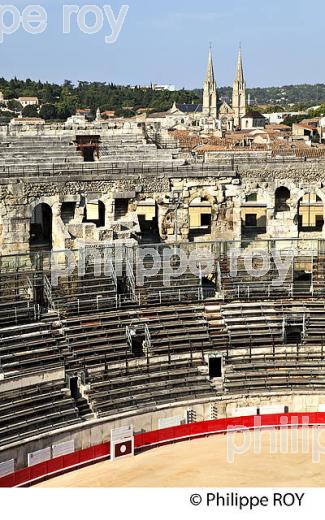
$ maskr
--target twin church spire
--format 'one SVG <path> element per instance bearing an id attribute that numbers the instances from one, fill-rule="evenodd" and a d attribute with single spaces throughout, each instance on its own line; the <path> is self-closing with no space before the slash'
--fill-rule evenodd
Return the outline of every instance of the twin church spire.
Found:
<path id="1" fill-rule="evenodd" d="M 209 52 L 207 73 L 204 85 L 203 104 L 203 112 L 205 116 L 210 117 L 217 118 L 218 114 L 218 99 L 217 88 L 214 73 L 212 53 L 211 46 Z"/>
<path id="2" fill-rule="evenodd" d="M 241 119 L 246 114 L 246 87 L 243 69 L 241 49 L 239 49 L 237 62 L 236 75 L 233 86 L 232 107 L 234 119 L 234 126 L 239 128 Z M 219 114 L 219 108 L 220 106 L 214 72 L 212 53 L 211 46 L 209 50 L 207 74 L 204 84 L 203 105 L 203 112 L 205 116 L 218 118 Z"/>
<path id="3" fill-rule="evenodd" d="M 236 76 L 233 87 L 232 107 L 234 112 L 234 126 L 239 127 L 241 122 L 241 118 L 245 116 L 246 112 L 246 87 L 243 70 L 241 51 L 239 48 Z"/>

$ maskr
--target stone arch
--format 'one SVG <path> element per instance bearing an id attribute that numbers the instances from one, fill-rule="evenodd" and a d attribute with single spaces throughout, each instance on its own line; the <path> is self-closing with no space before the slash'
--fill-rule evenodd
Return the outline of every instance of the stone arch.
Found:
<path id="1" fill-rule="evenodd" d="M 189 207 L 193 201 L 198 198 L 206 198 L 207 200 L 210 204 L 213 209 L 216 203 L 216 197 L 212 195 L 212 194 L 205 190 L 201 190 L 193 193 L 192 194 L 189 199 Z"/>
<path id="2" fill-rule="evenodd" d="M 54 208 L 56 201 L 52 200 L 55 198 L 44 197 L 40 197 L 36 199 L 31 201 L 30 202 L 27 208 L 26 213 L 27 218 L 31 218 L 35 207 L 39 205 L 40 204 L 44 204 L 48 205 L 51 209 L 53 213 L 55 213 Z"/>
<path id="3" fill-rule="evenodd" d="M 296 198 L 298 199 L 296 203 L 297 210 L 296 221 L 298 228 L 298 233 L 302 233 L 307 232 L 312 233 L 324 233 L 325 211 L 325 195 L 319 190 L 311 188 L 312 189 L 307 189 L 301 190 Z"/>
<path id="4" fill-rule="evenodd" d="M 297 206 L 300 199 L 304 197 L 305 195 L 310 193 L 312 192 L 316 194 L 322 201 L 325 207 L 325 194 L 321 189 L 312 187 L 308 188 L 301 189 L 291 198 L 293 206 Z"/>

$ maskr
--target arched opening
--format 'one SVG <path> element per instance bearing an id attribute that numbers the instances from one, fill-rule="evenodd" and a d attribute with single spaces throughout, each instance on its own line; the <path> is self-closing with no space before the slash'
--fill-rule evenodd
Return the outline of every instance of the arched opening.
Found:
<path id="1" fill-rule="evenodd" d="M 211 204 L 207 196 L 198 196 L 191 201 L 189 208 L 189 218 L 190 228 L 189 239 L 193 241 L 197 238 L 199 238 L 207 235 L 211 235 L 212 213 L 212 209 Z"/>
<path id="2" fill-rule="evenodd" d="M 286 212 L 290 211 L 290 208 L 288 204 L 288 200 L 290 199 L 291 193 L 290 195 L 290 190 L 287 188 L 282 186 L 282 187 L 277 188 L 276 192 L 275 193 L 275 213 Z"/>
<path id="3" fill-rule="evenodd" d="M 39 203 L 33 210 L 31 218 L 30 231 L 30 247 L 39 249 L 48 250 L 52 250 L 52 209 L 48 204 L 44 203 Z"/>
<path id="4" fill-rule="evenodd" d="M 306 193 L 298 202 L 298 229 L 299 233 L 308 232 L 322 232 L 324 224 L 324 211 L 323 202 L 320 197 L 313 193 Z"/>
<path id="5" fill-rule="evenodd" d="M 86 203 L 83 222 L 86 223 L 94 223 L 98 229 L 105 226 L 105 212 L 106 214 L 105 204 L 100 200 L 96 200 L 94 201 L 90 201 Z"/>

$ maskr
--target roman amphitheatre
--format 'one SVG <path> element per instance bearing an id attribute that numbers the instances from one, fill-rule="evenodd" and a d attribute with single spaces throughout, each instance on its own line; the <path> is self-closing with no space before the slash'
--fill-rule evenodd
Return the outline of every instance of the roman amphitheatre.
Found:
<path id="1" fill-rule="evenodd" d="M 324 424 L 325 231 L 324 227 L 325 165 L 323 155 L 241 148 L 207 153 L 204 161 L 185 150 L 174 134 L 157 135 L 144 124 L 131 120 L 112 123 L 89 122 L 86 127 L 16 123 L 2 130 L 0 149 L 0 410 L 0 486 L 30 485 L 51 477 L 45 485 L 76 485 L 77 474 L 81 485 L 169 485 L 203 485 L 220 480 L 220 485 L 258 485 L 249 467 L 249 453 L 239 457 L 234 472 L 226 466 L 222 475 L 211 467 L 211 482 L 197 463 L 195 473 L 190 468 L 192 458 L 202 456 L 208 468 L 211 453 L 224 464 L 226 436 L 210 434 L 236 421 L 240 427 L 256 417 L 277 428 L 281 417 L 307 416 L 309 426 Z M 265 457 L 265 467 L 252 455 L 259 481 L 269 485 L 278 475 L 276 463 L 282 465 L 284 485 L 321 485 L 323 462 L 312 466 L 307 455 L 298 455 L 293 469 L 291 456 Z M 123 460 L 108 461 L 134 449 L 137 455 Z M 195 270 L 181 262 L 195 253 Z M 120 435 L 120 444 L 113 444 L 111 435 Z M 170 464 L 177 454 L 179 465 Z"/>

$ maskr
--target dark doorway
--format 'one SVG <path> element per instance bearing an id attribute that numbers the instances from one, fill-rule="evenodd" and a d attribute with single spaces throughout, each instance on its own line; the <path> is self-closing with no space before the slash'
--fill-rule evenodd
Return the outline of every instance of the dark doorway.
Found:
<path id="1" fill-rule="evenodd" d="M 133 336 L 132 337 L 132 353 L 134 357 L 139 358 L 144 356 L 143 345 L 144 339 L 145 341 L 145 336 L 143 335 L 138 334 Z"/>
<path id="2" fill-rule="evenodd" d="M 285 328 L 285 343 L 288 344 L 294 344 L 301 343 L 303 331 L 303 326 L 301 325 L 286 325 Z"/>
<path id="3" fill-rule="evenodd" d="M 79 396 L 78 381 L 78 377 L 71 377 L 69 381 L 69 385 L 72 398 L 76 400 L 77 400 Z"/>
<path id="4" fill-rule="evenodd" d="M 293 278 L 293 293 L 295 296 L 302 295 L 310 295 L 312 284 L 312 274 L 311 272 L 299 271 L 294 271 Z"/>
<path id="5" fill-rule="evenodd" d="M 222 376 L 222 358 L 220 357 L 210 357 L 209 360 L 209 375 L 210 379 L 223 377 Z"/>
<path id="6" fill-rule="evenodd" d="M 139 205 L 137 210 L 139 223 L 141 232 L 141 237 L 140 239 L 142 243 L 160 243 L 160 238 L 158 224 L 158 212 L 156 203 L 152 203 L 152 206 Z"/>
<path id="7" fill-rule="evenodd" d="M 115 211 L 114 216 L 115 220 L 118 220 L 127 215 L 128 211 L 129 201 L 129 199 L 115 199 Z"/>
<path id="8" fill-rule="evenodd" d="M 64 224 L 68 224 L 70 221 L 74 219 L 76 206 L 76 202 L 63 202 L 61 208 L 61 218 Z"/>
<path id="9" fill-rule="evenodd" d="M 35 247 L 46 250 L 52 249 L 52 211 L 49 205 L 45 203 L 41 203 L 36 206 L 33 211 L 32 214 L 30 226 L 30 246 Z"/>
<path id="10" fill-rule="evenodd" d="M 98 227 L 104 227 L 105 225 L 105 205 L 102 201 L 98 201 Z"/>
<path id="11" fill-rule="evenodd" d="M 277 189 L 275 193 L 275 211 L 276 213 L 281 212 L 285 212 L 290 211 L 290 208 L 288 204 L 288 200 L 289 200 L 291 195 L 289 189 L 283 186 L 278 188 Z"/>
<path id="12" fill-rule="evenodd" d="M 94 162 L 95 160 L 95 148 L 93 147 L 87 147 L 87 146 L 83 148 L 83 154 L 84 162 Z"/>
<path id="13" fill-rule="evenodd" d="M 76 138 L 77 150 L 82 153 L 83 158 L 85 162 L 94 162 L 96 158 L 99 159 L 99 150 L 100 136 L 89 136 L 77 136 Z"/>

